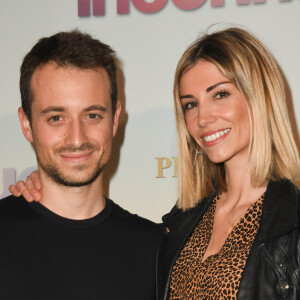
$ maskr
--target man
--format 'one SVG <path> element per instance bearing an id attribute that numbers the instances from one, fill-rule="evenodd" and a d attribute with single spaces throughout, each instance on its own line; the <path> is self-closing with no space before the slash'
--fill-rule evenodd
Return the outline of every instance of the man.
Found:
<path id="1" fill-rule="evenodd" d="M 0 249 L 0 299 L 138 299 L 155 299 L 155 256 L 160 240 L 160 230 L 158 225 L 127 212 L 102 195 L 102 171 L 108 161 L 111 152 L 112 140 L 116 133 L 121 108 L 117 98 L 116 70 L 113 50 L 108 46 L 79 31 L 60 32 L 50 37 L 41 39 L 24 58 L 21 68 L 20 85 L 22 108 L 19 108 L 19 118 L 24 136 L 32 145 L 35 151 L 42 186 L 41 201 L 28 203 L 23 197 L 17 198 L 10 196 L 0 201 L 0 237 L 2 242 Z"/>

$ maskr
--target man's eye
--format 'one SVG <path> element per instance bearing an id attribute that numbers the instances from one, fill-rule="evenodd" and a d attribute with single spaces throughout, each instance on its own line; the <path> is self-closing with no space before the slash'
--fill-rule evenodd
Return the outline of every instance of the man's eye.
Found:
<path id="1" fill-rule="evenodd" d="M 189 102 L 185 104 L 184 103 L 183 109 L 184 107 L 184 111 L 190 110 L 191 109 L 197 106 L 197 102 Z"/>
<path id="2" fill-rule="evenodd" d="M 88 119 L 98 119 L 101 117 L 97 114 L 89 114 L 88 117 Z"/>
<path id="3" fill-rule="evenodd" d="M 50 122 L 58 122 L 62 120 L 63 119 L 59 116 L 53 116 L 48 119 Z"/>
<path id="4" fill-rule="evenodd" d="M 230 95 L 229 94 L 227 91 L 223 90 L 222 91 L 218 91 L 215 96 L 218 100 L 219 99 L 225 98 Z"/>

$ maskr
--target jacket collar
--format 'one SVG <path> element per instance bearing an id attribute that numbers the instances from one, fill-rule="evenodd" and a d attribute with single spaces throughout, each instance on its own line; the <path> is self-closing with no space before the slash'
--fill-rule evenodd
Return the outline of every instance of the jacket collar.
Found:
<path id="1" fill-rule="evenodd" d="M 260 229 L 263 240 L 271 240 L 281 235 L 298 227 L 300 222 L 300 191 L 293 183 L 288 180 L 281 179 L 277 181 L 270 181 L 268 184 L 264 200 L 262 217 L 261 218 Z M 204 199 L 194 208 L 184 213 L 176 207 L 168 214 L 163 217 L 164 225 L 172 227 L 173 223 L 182 226 L 182 222 L 178 222 L 178 219 L 190 219 L 196 212 L 196 223 L 197 223 L 215 196 L 215 192 Z"/>
<path id="2" fill-rule="evenodd" d="M 260 233 L 263 241 L 267 241 L 271 240 L 292 230 L 299 226 L 299 201 L 300 195 L 299 190 L 294 184 L 287 180 L 280 180 L 278 181 L 270 181 L 267 187 L 264 200 L 262 217 L 261 218 Z"/>

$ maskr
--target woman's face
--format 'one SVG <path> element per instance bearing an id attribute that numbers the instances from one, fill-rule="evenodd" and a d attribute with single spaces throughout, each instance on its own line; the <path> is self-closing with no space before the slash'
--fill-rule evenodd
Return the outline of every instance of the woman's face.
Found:
<path id="1" fill-rule="evenodd" d="M 250 140 L 250 124 L 248 111 L 246 101 L 238 89 L 219 70 L 214 64 L 207 61 L 201 60 L 183 75 L 180 82 L 180 89 L 181 101 L 184 111 L 187 128 L 189 133 L 203 150 L 211 161 L 215 163 L 227 162 L 233 159 L 248 159 L 248 148 Z"/>

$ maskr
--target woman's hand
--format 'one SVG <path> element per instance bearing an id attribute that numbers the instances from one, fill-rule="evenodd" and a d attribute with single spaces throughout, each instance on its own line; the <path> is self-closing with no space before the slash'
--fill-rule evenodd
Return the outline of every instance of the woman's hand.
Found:
<path id="1" fill-rule="evenodd" d="M 25 182 L 23 181 L 18 181 L 15 186 L 14 184 L 9 186 L 9 190 L 14 196 L 18 197 L 22 195 L 29 202 L 36 201 L 40 201 L 41 199 L 41 194 L 40 192 L 41 188 L 41 184 L 39 175 L 38 171 L 33 171 L 27 178 Z"/>

